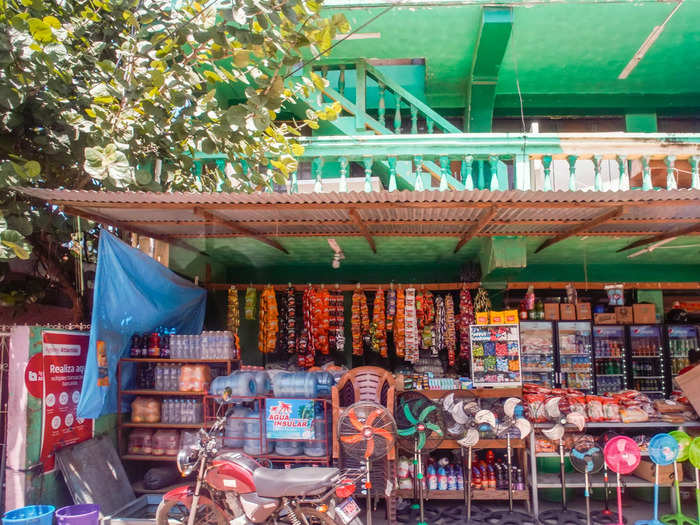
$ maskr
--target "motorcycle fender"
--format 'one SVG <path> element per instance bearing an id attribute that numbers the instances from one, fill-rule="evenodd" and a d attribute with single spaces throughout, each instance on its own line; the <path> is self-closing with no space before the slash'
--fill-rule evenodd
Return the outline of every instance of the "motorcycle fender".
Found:
<path id="1" fill-rule="evenodd" d="M 194 491 L 193 487 L 187 486 L 182 486 L 168 492 L 163 496 L 164 500 L 171 501 L 177 501 L 189 508 L 191 504 L 194 495 Z M 213 501 L 205 494 L 200 493 L 199 500 L 199 504 L 209 504 L 214 505 Z"/>

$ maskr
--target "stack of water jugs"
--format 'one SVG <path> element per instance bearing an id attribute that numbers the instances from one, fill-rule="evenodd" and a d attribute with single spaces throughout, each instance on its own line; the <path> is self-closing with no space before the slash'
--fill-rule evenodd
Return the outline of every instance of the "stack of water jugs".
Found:
<path id="1" fill-rule="evenodd" d="M 278 398 L 314 398 L 330 396 L 334 379 L 332 375 L 326 372 L 240 371 L 236 371 L 229 375 L 217 377 L 211 382 L 210 391 L 212 395 L 220 396 L 226 387 L 230 387 L 233 395 L 233 408 L 229 410 L 224 432 L 224 448 L 229 449 L 242 449 L 247 455 L 273 454 L 281 456 L 295 456 L 304 455 L 314 457 L 326 456 L 327 450 L 327 438 L 329 430 L 330 412 L 328 408 L 324 411 L 323 402 L 315 402 L 314 434 L 316 438 L 312 441 L 267 440 L 265 436 L 265 418 L 261 411 L 261 397 L 272 395 Z"/>

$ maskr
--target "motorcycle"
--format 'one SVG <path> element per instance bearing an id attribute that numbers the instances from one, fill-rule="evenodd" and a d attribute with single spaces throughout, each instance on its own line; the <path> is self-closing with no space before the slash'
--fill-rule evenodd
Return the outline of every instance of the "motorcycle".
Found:
<path id="1" fill-rule="evenodd" d="M 219 452 L 217 439 L 227 419 L 219 416 L 208 432 L 204 429 L 199 430 L 197 443 L 181 449 L 177 456 L 177 467 L 184 478 L 196 472 L 194 484 L 176 488 L 166 493 L 156 512 L 156 525 L 248 525 L 252 523 L 302 525 L 363 525 L 358 516 L 361 510 L 352 497 L 357 483 L 365 474 L 363 469 L 350 469 L 342 471 L 336 468 L 304 467 L 289 469 L 266 468 L 253 458 L 240 452 Z"/>

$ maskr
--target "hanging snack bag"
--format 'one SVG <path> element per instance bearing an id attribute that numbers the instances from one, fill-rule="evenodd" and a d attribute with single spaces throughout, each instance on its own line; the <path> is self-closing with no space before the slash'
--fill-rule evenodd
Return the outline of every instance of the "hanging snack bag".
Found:
<path id="1" fill-rule="evenodd" d="M 257 298 L 257 291 L 254 287 L 250 287 L 246 289 L 245 300 L 245 308 L 244 306 L 245 318 L 247 320 L 255 320 L 256 316 Z"/>

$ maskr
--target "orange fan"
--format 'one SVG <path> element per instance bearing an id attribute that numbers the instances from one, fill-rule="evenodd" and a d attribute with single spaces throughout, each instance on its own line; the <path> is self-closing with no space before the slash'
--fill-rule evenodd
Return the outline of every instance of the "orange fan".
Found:
<path id="1" fill-rule="evenodd" d="M 367 504 L 367 525 L 371 525 L 371 501 L 370 494 L 371 488 L 370 469 L 372 460 L 385 458 L 395 444 L 396 426 L 394 419 L 387 408 L 373 402 L 363 401 L 354 404 L 345 409 L 340 416 L 338 422 L 338 432 L 340 443 L 344 453 L 351 458 L 365 463 L 366 473 L 365 485 Z"/>

